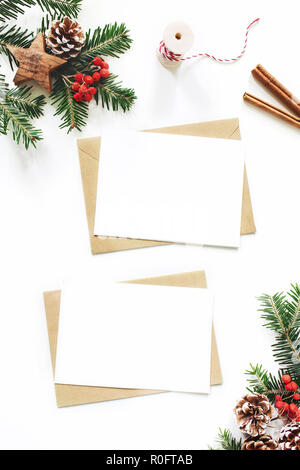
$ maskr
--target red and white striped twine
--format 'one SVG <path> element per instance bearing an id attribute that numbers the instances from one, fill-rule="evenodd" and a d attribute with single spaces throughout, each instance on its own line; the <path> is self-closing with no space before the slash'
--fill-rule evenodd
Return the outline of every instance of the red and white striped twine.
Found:
<path id="1" fill-rule="evenodd" d="M 237 57 L 229 59 L 220 58 L 216 58 L 216 57 L 207 53 L 199 53 L 188 57 L 184 57 L 180 54 L 176 54 L 168 49 L 164 41 L 160 41 L 159 51 L 164 58 L 172 62 L 175 61 L 183 61 L 204 56 L 202 57 L 207 57 L 217 62 L 224 63 L 232 63 L 239 60 L 245 53 L 247 47 L 248 37 L 249 32 L 253 25 L 259 22 L 260 18 L 257 18 L 249 24 L 246 30 L 244 46 L 241 52 Z"/>

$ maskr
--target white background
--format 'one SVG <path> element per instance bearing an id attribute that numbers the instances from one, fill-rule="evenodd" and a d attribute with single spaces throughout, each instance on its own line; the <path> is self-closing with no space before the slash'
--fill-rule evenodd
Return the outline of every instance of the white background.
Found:
<path id="1" fill-rule="evenodd" d="M 247 166 L 257 229 L 257 235 L 243 237 L 240 250 L 171 246 L 91 257 L 75 140 L 78 134 L 67 135 L 57 129 L 58 119 L 53 117 L 50 105 L 39 124 L 45 130 L 45 140 L 36 151 L 25 152 L 7 137 L 1 137 L 0 180 L 1 227 L 0 262 L 1 293 L 0 298 L 0 447 L 33 449 L 204 449 L 212 443 L 219 427 L 229 426 L 236 432 L 232 409 L 245 389 L 244 371 L 250 363 L 261 362 L 275 372 L 270 346 L 273 338 L 262 326 L 257 307 L 256 295 L 287 289 L 290 282 L 299 280 L 299 131 L 242 102 L 242 92 L 247 90 L 273 101 L 250 76 L 251 69 L 260 62 L 296 94 L 300 95 L 299 34 L 299 2 L 290 0 L 284 2 L 263 0 L 155 1 L 86 0 L 80 20 L 85 28 L 117 20 L 126 22 L 135 41 L 133 49 L 118 61 L 110 60 L 112 70 L 120 74 L 125 85 L 135 87 L 140 100 L 127 118 L 91 107 L 91 117 L 82 137 L 99 135 L 104 128 L 138 128 L 240 115 L 243 140 L 247 151 Z M 224 378 L 224 386 L 214 387 L 210 397 L 179 394 L 167 394 L 64 409 L 56 408 L 42 293 L 46 289 L 59 288 L 64 277 L 82 267 L 83 262 L 97 264 L 100 276 L 110 279 L 125 279 L 195 270 L 206 268 L 209 287 L 215 292 L 215 324 Z M 156 61 L 154 49 L 167 23 L 179 19 L 188 22 L 196 34 L 194 50 L 209 51 L 229 56 L 239 54 L 245 26 L 258 15 L 263 19 L 249 34 L 249 47 L 242 61 L 234 65 L 219 65 L 205 60 L 186 65 L 176 74 L 163 69 Z M 7 62 L 2 57 L 2 72 L 8 72 Z M 33 27 L 33 16 L 28 16 L 27 22 Z"/>

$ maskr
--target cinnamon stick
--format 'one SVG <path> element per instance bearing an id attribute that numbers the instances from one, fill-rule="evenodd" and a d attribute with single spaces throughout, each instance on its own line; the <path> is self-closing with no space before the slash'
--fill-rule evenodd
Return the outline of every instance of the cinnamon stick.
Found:
<path id="1" fill-rule="evenodd" d="M 252 71 L 252 75 L 259 81 L 276 96 L 279 100 L 295 112 L 300 117 L 300 100 L 298 99 L 273 76 L 260 64 Z"/>
<path id="2" fill-rule="evenodd" d="M 297 118 L 291 114 L 280 109 L 275 106 L 268 103 L 263 100 L 252 95 L 248 93 L 245 93 L 243 97 L 245 101 L 246 101 L 262 109 L 263 109 L 273 115 L 293 125 L 298 128 L 300 128 L 300 119 Z"/>

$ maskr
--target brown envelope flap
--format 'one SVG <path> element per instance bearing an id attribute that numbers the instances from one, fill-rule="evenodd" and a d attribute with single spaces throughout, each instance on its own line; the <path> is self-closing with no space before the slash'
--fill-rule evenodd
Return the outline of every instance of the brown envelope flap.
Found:
<path id="1" fill-rule="evenodd" d="M 155 129 L 144 131 L 147 132 L 154 132 L 171 134 L 178 135 L 200 136 L 205 137 L 230 139 L 237 140 L 241 139 L 239 126 L 239 122 L 238 118 L 234 118 L 230 119 L 220 120 L 214 121 L 210 121 L 180 125 Z"/>
<path id="2" fill-rule="evenodd" d="M 78 145 L 82 180 L 88 224 L 92 251 L 93 254 L 125 250 L 164 245 L 164 243 L 141 240 L 131 240 L 122 238 L 104 237 L 105 238 L 94 236 L 94 225 L 96 208 L 99 160 L 100 152 L 100 144 L 101 140 L 98 136 L 97 138 L 84 139 L 78 140 Z"/>
<path id="3" fill-rule="evenodd" d="M 160 393 L 156 391 L 129 389 L 124 389 L 110 388 L 55 384 L 56 396 L 58 407 L 62 407 L 113 400 L 133 397 Z M 44 298 L 49 340 L 51 357 L 53 370 L 53 375 L 55 371 L 56 353 L 61 291 L 44 292 Z M 205 274 L 202 270 L 197 272 L 184 273 L 166 276 L 135 280 L 127 282 L 135 283 L 184 287 L 207 288 Z M 222 383 L 222 375 L 214 330 L 212 336 L 211 369 L 211 385 L 218 385 Z"/>
<path id="4" fill-rule="evenodd" d="M 100 237 L 94 236 L 94 225 L 96 206 L 97 192 L 98 172 L 101 138 L 82 139 L 78 140 L 78 147 L 86 209 L 90 236 L 91 248 L 93 254 L 102 253 L 154 246 L 166 245 L 168 243 L 150 241 L 108 237 Z M 151 132 L 155 132 L 196 136 L 212 137 L 217 138 L 240 139 L 239 122 L 236 118 L 232 119 L 197 123 L 151 130 Z M 241 234 L 244 235 L 256 232 L 246 171 L 245 169 L 244 180 L 243 199 L 241 223 Z"/>

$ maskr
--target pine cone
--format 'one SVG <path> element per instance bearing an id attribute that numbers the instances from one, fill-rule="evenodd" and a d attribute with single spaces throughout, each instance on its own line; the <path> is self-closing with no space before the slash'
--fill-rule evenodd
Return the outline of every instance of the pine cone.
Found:
<path id="1" fill-rule="evenodd" d="M 300 450 L 300 424 L 296 423 L 290 423 L 283 427 L 282 429 L 279 436 L 279 450 Z"/>
<path id="2" fill-rule="evenodd" d="M 276 450 L 278 447 L 278 442 L 269 435 L 265 434 L 265 435 L 254 437 L 251 436 L 247 438 L 244 442 L 242 446 L 242 450 Z"/>
<path id="3" fill-rule="evenodd" d="M 273 411 L 272 407 L 266 396 L 255 393 L 249 393 L 244 396 L 238 403 L 234 409 L 237 419 L 241 431 L 253 437 L 256 437 L 264 434 L 266 428 L 271 419 Z"/>
<path id="4" fill-rule="evenodd" d="M 72 20 L 66 17 L 61 21 L 54 20 L 51 24 L 50 28 L 46 35 L 46 41 L 47 45 L 51 50 L 53 54 L 57 55 L 61 58 L 68 60 L 68 59 L 76 57 L 80 52 L 85 42 L 85 35 L 82 29 L 76 20 Z"/>

